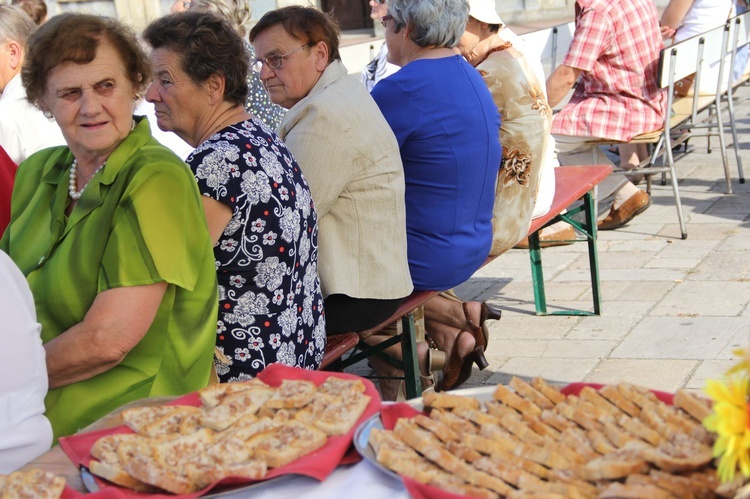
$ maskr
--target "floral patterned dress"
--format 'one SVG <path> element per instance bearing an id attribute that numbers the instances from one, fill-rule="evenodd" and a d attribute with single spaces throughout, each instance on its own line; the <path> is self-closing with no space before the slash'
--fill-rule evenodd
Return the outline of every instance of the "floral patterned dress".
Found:
<path id="1" fill-rule="evenodd" d="M 257 117 L 222 129 L 198 147 L 187 159 L 202 194 L 230 206 L 233 215 L 214 249 L 219 287 L 219 315 L 217 330 L 215 366 L 221 382 L 249 379 L 269 365 L 276 362 L 309 369 L 317 369 L 325 351 L 326 341 L 323 301 L 317 270 L 317 218 L 308 186 L 294 158 L 279 137 Z"/>

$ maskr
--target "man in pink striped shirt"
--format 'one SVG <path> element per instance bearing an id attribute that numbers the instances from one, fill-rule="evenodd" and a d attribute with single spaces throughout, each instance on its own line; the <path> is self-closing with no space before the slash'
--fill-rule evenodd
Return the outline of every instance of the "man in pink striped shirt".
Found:
<path id="1" fill-rule="evenodd" d="M 555 69 L 546 82 L 550 106 L 559 104 L 580 77 L 572 98 L 554 118 L 552 128 L 557 144 L 561 165 L 609 162 L 603 154 L 591 156 L 587 162 L 579 153 L 592 154 L 591 146 L 583 145 L 585 141 L 599 138 L 626 142 L 638 134 L 659 129 L 663 124 L 666 96 L 657 83 L 658 62 L 662 41 L 658 20 L 658 13 L 652 0 L 576 0 L 575 36 L 561 66 Z M 616 176 L 600 187 L 600 195 L 614 194 L 614 202 L 607 218 L 599 222 L 599 228 L 604 230 L 620 228 L 651 205 L 648 194 L 640 190 L 631 182 Z M 620 145 L 621 164 L 622 168 L 633 168 L 639 164 L 645 149 L 639 152 L 637 145 Z"/>

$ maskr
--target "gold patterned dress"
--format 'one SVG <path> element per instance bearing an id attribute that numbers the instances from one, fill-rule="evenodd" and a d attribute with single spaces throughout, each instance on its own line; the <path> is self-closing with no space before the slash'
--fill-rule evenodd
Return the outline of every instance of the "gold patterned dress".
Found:
<path id="1" fill-rule="evenodd" d="M 491 255 L 498 255 L 512 247 L 527 234 L 538 192 L 548 145 L 552 115 L 543 90 L 544 82 L 539 81 L 525 57 L 508 41 L 491 50 L 476 66 L 488 87 L 502 118 L 499 134 L 503 150 L 502 163 L 498 176 L 493 213 L 493 241 Z"/>

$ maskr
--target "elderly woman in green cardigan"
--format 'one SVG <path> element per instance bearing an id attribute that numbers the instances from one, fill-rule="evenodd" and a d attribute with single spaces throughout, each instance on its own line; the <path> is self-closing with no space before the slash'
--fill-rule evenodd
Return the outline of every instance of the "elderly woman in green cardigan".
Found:
<path id="1" fill-rule="evenodd" d="M 32 35 L 22 76 L 28 99 L 59 123 L 68 146 L 41 150 L 20 165 L 12 198 L 11 221 L 0 244 L 24 273 L 33 293 L 45 348 L 50 390 L 44 404 L 56 438 L 71 434 L 125 403 L 144 397 L 183 394 L 206 386 L 211 373 L 217 314 L 218 293 L 210 238 L 195 181 L 186 165 L 152 138 L 147 120 L 133 117 L 135 103 L 150 80 L 148 61 L 132 32 L 117 20 L 91 15 L 66 13 L 53 18 Z"/>

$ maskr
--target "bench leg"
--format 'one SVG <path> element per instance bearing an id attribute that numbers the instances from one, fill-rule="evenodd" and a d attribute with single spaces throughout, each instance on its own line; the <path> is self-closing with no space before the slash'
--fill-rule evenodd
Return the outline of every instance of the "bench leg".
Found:
<path id="1" fill-rule="evenodd" d="M 596 243 L 597 239 L 597 217 L 596 196 L 591 191 L 586 193 L 583 199 L 584 203 L 584 211 L 590 270 L 592 289 L 594 312 L 595 315 L 601 315 L 601 297 L 600 280 L 597 247 Z"/>
<path id="2" fill-rule="evenodd" d="M 420 374 L 416 344 L 416 331 L 414 314 L 410 313 L 402 318 L 403 333 L 401 337 L 402 354 L 405 385 L 405 390 L 407 399 L 415 398 L 421 396 L 421 385 Z"/>
<path id="3" fill-rule="evenodd" d="M 547 309 L 542 262 L 542 258 L 539 239 L 539 231 L 529 234 L 529 254 L 531 266 L 532 278 L 536 312 L 537 315 L 547 315 Z"/>
<path id="4" fill-rule="evenodd" d="M 587 239 L 593 300 L 593 312 L 577 310 L 558 310 L 548 313 L 544 283 L 541 251 L 539 240 L 539 231 L 529 235 L 529 252 L 536 311 L 536 315 L 555 315 L 578 316 L 601 315 L 602 303 L 597 248 L 596 244 L 597 238 L 597 216 L 596 187 L 583 196 L 582 205 L 568 209 L 567 213 L 558 215 L 544 226 L 548 226 L 561 220 L 570 224 L 585 235 Z M 573 216 L 582 211 L 584 215 L 584 223 L 574 220 Z"/>

